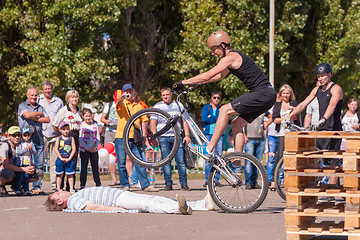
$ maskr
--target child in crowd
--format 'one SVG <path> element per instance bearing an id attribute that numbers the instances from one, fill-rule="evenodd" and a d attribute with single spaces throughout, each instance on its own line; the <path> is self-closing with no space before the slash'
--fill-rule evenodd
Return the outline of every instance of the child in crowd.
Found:
<path id="1" fill-rule="evenodd" d="M 26 167 L 32 165 L 33 156 L 35 155 L 36 151 L 35 147 L 31 140 L 31 133 L 30 128 L 23 128 L 22 130 L 21 128 L 22 139 L 16 148 L 16 152 L 17 156 L 16 165 L 20 167 Z M 21 195 L 21 187 L 23 183 L 25 194 L 26 195 L 31 195 L 30 191 L 29 190 L 29 176 L 27 173 L 23 172 L 15 172 L 16 176 L 16 187 L 15 194 L 17 195 Z"/>
<path id="2" fill-rule="evenodd" d="M 56 168 L 54 173 L 57 175 L 56 182 L 57 191 L 59 191 L 62 182 L 62 178 L 65 171 L 67 176 L 70 188 L 70 193 L 75 193 L 74 186 L 75 163 L 73 159 L 76 152 L 76 148 L 75 141 L 73 137 L 69 135 L 70 133 L 70 127 L 68 122 L 62 121 L 59 127 L 59 131 L 61 132 L 61 136 L 58 136 L 55 141 L 55 151 L 58 157 L 55 163 Z"/>
<path id="3" fill-rule="evenodd" d="M 80 177 L 80 189 L 85 188 L 87 177 L 87 170 L 89 159 L 90 159 L 91 166 L 93 174 L 93 178 L 96 186 L 101 186 L 100 178 L 99 174 L 98 157 L 97 145 L 98 146 L 100 139 L 98 128 L 98 124 L 93 120 L 93 114 L 90 109 L 84 108 L 82 111 L 83 122 L 81 123 L 80 132 L 80 136 L 79 140 L 80 146 L 81 170 Z"/>

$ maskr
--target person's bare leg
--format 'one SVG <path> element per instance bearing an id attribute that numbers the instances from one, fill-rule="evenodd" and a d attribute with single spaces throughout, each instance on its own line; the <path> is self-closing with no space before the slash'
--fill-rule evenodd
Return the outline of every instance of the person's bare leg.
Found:
<path id="1" fill-rule="evenodd" d="M 62 182 L 62 178 L 63 174 L 59 175 L 57 175 L 56 178 L 56 187 L 59 191 L 60 189 L 60 187 Z"/>
<path id="2" fill-rule="evenodd" d="M 244 119 L 240 117 L 236 117 L 231 123 L 234 139 L 234 149 L 236 152 L 240 152 L 243 151 L 244 142 L 245 140 L 243 130 L 243 128 L 248 122 L 244 120 Z"/>
<path id="3" fill-rule="evenodd" d="M 235 115 L 238 114 L 232 107 L 230 103 L 228 103 L 220 108 L 218 119 L 217 119 L 214 132 L 212 137 L 207 147 L 207 151 L 208 150 L 211 152 L 213 152 L 220 138 L 225 131 L 228 124 L 229 116 Z"/>
<path id="4" fill-rule="evenodd" d="M 114 165 L 108 165 L 108 169 L 110 173 L 112 180 L 112 184 L 116 184 L 117 183 L 116 174 L 116 164 L 112 164 Z"/>
<path id="5" fill-rule="evenodd" d="M 133 165 L 134 167 L 133 163 L 129 157 L 128 155 L 126 158 L 126 170 L 128 174 L 129 178 L 132 174 L 133 170 Z"/>
<path id="6" fill-rule="evenodd" d="M 70 189 L 70 191 L 73 191 L 74 189 L 74 175 L 68 175 L 67 178 L 69 183 Z"/>

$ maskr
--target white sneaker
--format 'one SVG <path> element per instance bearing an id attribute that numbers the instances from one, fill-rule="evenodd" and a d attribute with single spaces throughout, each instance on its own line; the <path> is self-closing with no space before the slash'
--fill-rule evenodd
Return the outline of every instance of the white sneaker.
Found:
<path id="1" fill-rule="evenodd" d="M 214 211 L 216 209 L 216 205 L 211 196 L 208 190 L 208 186 L 207 188 L 207 194 L 205 198 L 204 197 L 205 202 L 205 206 L 208 210 L 209 211 Z"/>
<path id="2" fill-rule="evenodd" d="M 175 196 L 178 203 L 179 209 L 180 212 L 184 215 L 191 215 L 192 213 L 192 208 L 189 206 L 187 204 L 184 196 L 180 194 L 176 194 L 176 196 Z"/>

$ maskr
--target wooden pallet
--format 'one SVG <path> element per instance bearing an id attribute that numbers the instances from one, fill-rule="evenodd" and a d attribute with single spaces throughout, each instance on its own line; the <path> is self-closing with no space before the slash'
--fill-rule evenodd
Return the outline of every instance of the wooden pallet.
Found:
<path id="1" fill-rule="evenodd" d="M 351 240 L 360 240 L 360 133 L 336 132 L 291 132 L 285 134 L 285 144 L 284 161 L 286 197 L 286 204 L 287 208 L 284 212 L 287 235 L 288 240 L 310 239 L 314 236 L 324 235 L 335 236 L 347 236 Z M 324 150 L 315 152 L 316 138 L 347 138 L 347 146 L 345 151 L 332 151 Z M 325 185 L 317 186 L 316 178 L 320 176 L 340 177 L 345 179 L 342 187 L 335 187 L 331 185 Z M 343 159 L 343 168 L 324 168 L 319 165 L 319 158 L 339 158 Z M 319 198 L 324 196 L 329 197 L 345 198 L 344 202 L 335 204 L 335 202 L 318 202 Z M 319 217 L 327 219 L 319 223 L 315 222 Z M 334 218 L 339 220 L 333 222 Z"/>

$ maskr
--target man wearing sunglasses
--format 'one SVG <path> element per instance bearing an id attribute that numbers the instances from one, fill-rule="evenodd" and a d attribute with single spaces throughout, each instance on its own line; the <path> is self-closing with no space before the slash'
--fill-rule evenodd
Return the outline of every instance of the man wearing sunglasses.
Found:
<path id="1" fill-rule="evenodd" d="M 14 178 L 14 172 L 24 172 L 30 174 L 34 174 L 34 166 L 21 167 L 15 166 L 16 158 L 16 145 L 20 143 L 21 137 L 21 129 L 17 126 L 11 126 L 8 130 L 10 141 L 3 143 L 0 148 L 0 159 L 1 157 L 0 166 L 0 195 L 6 195 L 8 194 L 5 187 L 5 184 L 11 184 Z"/>

